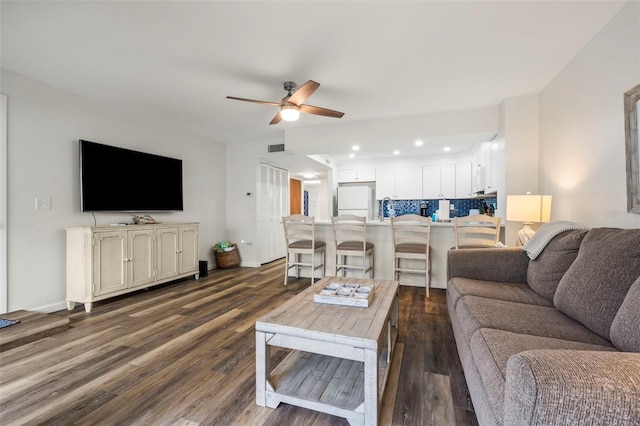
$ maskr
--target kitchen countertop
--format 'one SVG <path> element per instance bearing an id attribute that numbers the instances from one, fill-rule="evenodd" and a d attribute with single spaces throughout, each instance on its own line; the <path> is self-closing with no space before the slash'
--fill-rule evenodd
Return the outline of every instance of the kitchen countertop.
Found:
<path id="1" fill-rule="evenodd" d="M 382 222 L 376 219 L 367 220 L 366 224 L 369 226 L 390 226 L 391 224 L 390 220 L 386 219 Z M 432 222 L 431 225 L 433 227 L 453 227 L 454 225 L 453 219 L 449 221 L 444 221 Z M 321 225 L 332 225 L 331 220 L 316 220 L 314 224 Z M 505 224 L 501 223 L 501 228 L 504 228 Z"/>
<path id="2" fill-rule="evenodd" d="M 454 230 L 454 221 L 431 223 L 430 241 L 431 287 L 438 288 L 447 288 L 447 271 L 446 266 L 448 250 L 455 245 Z M 391 223 L 388 219 L 381 223 L 378 219 L 367 220 L 367 240 L 375 244 L 375 279 L 389 280 L 394 278 L 393 269 L 393 256 Z M 331 219 L 327 220 L 316 220 L 316 239 L 327 242 L 326 251 L 326 261 L 325 276 L 334 274 L 336 260 L 334 238 Z M 400 279 L 400 285 L 424 286 L 424 278 L 419 276 L 403 275 Z M 504 224 L 502 224 L 500 241 L 504 241 Z M 310 276 L 303 274 L 308 271 L 302 270 L 303 276 Z"/>

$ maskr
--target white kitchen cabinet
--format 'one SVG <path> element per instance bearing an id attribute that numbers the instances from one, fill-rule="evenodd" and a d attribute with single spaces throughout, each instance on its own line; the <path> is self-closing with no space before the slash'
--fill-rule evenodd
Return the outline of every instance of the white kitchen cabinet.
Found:
<path id="1" fill-rule="evenodd" d="M 93 302 L 191 275 L 198 279 L 198 223 L 174 223 L 124 226 L 67 227 L 66 292 L 67 308 L 72 310 L 76 302 L 84 303 L 86 312 L 90 312 Z M 173 268 L 177 273 L 165 273 Z M 174 251 L 173 258 L 169 253 L 170 249 Z M 167 243 L 173 239 L 177 244 Z M 159 271 L 166 271 L 162 275 Z"/>
<path id="2" fill-rule="evenodd" d="M 470 198 L 473 196 L 472 183 L 472 166 L 471 162 L 464 162 L 462 163 L 457 163 L 455 166 L 455 198 Z"/>
<path id="3" fill-rule="evenodd" d="M 376 180 L 376 176 L 375 169 L 347 169 L 343 170 L 338 170 L 338 183 L 363 182 L 372 182 Z"/>
<path id="4" fill-rule="evenodd" d="M 376 199 L 380 200 L 386 197 L 403 200 L 418 199 L 422 197 L 422 167 L 407 167 L 405 168 L 392 168 L 376 169 Z"/>
<path id="5" fill-rule="evenodd" d="M 487 145 L 483 153 L 485 172 L 484 179 L 485 183 L 484 190 L 486 194 L 496 193 L 498 189 L 498 182 L 500 178 L 504 176 L 504 144 L 502 140 L 495 140 L 487 144 Z"/>
<path id="6" fill-rule="evenodd" d="M 456 198 L 456 169 L 455 165 L 430 165 L 422 167 L 422 198 L 427 199 Z"/>

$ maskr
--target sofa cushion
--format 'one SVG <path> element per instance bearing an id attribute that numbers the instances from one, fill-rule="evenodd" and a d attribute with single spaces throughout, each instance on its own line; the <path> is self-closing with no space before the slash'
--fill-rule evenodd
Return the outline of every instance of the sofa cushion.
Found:
<path id="1" fill-rule="evenodd" d="M 540 349 L 546 349 L 557 350 L 561 349 L 574 350 L 603 351 L 615 351 L 615 348 L 545 337 L 526 335 L 500 330 L 483 328 L 475 332 L 470 341 L 471 352 L 485 389 L 493 408 L 495 417 L 502 422 L 504 414 L 504 395 L 506 378 L 507 362 L 511 356 L 527 350 Z"/>
<path id="2" fill-rule="evenodd" d="M 458 302 L 456 309 L 456 314 L 466 338 L 469 340 L 476 331 L 482 328 L 491 328 L 518 333 L 566 340 L 605 346 L 612 346 L 609 341 L 596 334 L 578 322 L 568 317 L 552 307 L 539 306 L 491 299 L 474 296 L 464 296 Z"/>
<path id="3" fill-rule="evenodd" d="M 529 262 L 527 273 L 527 282 L 533 291 L 539 295 L 552 302 L 558 285 L 561 279 L 576 258 L 582 241 L 587 232 L 586 230 L 574 230 L 562 232 L 552 239 L 546 246 L 536 259 Z"/>
<path id="4" fill-rule="evenodd" d="M 553 304 L 533 291 L 525 283 L 510 283 L 490 281 L 485 281 L 467 278 L 457 277 L 453 277 L 448 284 L 447 291 L 455 306 L 460 298 L 466 295 L 471 295 L 507 301 L 544 306 L 553 306 Z"/>
<path id="5" fill-rule="evenodd" d="M 554 297 L 554 304 L 562 312 L 580 322 L 599 335 L 609 339 L 612 322 L 631 285 L 640 275 L 640 229 L 595 228 L 590 230 L 584 238 L 577 257 L 560 281 Z"/>
<path id="6" fill-rule="evenodd" d="M 640 276 L 631 287 L 617 313 L 612 323 L 610 333 L 612 342 L 619 350 L 630 352 L 640 352 Z"/>

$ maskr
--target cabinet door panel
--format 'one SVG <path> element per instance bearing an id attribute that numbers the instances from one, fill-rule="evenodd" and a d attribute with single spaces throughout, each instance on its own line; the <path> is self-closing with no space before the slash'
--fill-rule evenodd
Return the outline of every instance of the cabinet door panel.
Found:
<path id="1" fill-rule="evenodd" d="M 157 230 L 157 255 L 156 259 L 157 279 L 162 279 L 178 275 L 179 270 L 178 259 L 178 232 L 177 228 L 165 228 Z"/>
<path id="2" fill-rule="evenodd" d="M 350 169 L 346 170 L 339 170 L 338 173 L 338 182 L 353 182 L 357 180 L 357 170 L 355 169 Z"/>
<path id="3" fill-rule="evenodd" d="M 128 267 L 129 285 L 133 287 L 147 284 L 154 281 L 154 230 L 142 230 L 138 231 L 128 231 Z"/>
<path id="4" fill-rule="evenodd" d="M 441 183 L 440 166 L 424 166 L 422 170 L 422 180 L 423 184 L 422 189 L 422 198 L 427 199 L 436 199 L 440 198 L 441 194 L 440 189 Z"/>
<path id="5" fill-rule="evenodd" d="M 391 168 L 386 169 L 376 169 L 376 199 L 381 200 L 386 197 L 394 198 L 396 195 L 395 191 L 396 183 L 396 178 L 395 169 Z"/>
<path id="6" fill-rule="evenodd" d="M 196 227 L 185 227 L 180 229 L 180 253 L 179 260 L 180 264 L 179 267 L 180 273 L 183 273 L 191 271 L 196 271 L 198 268 L 198 233 Z"/>
<path id="7" fill-rule="evenodd" d="M 397 198 L 402 200 L 417 199 L 421 198 L 422 194 L 422 167 L 408 167 L 406 168 L 397 168 L 396 171 L 396 191 L 395 191 Z"/>
<path id="8" fill-rule="evenodd" d="M 472 167 L 471 162 L 465 162 L 456 164 L 455 169 L 455 198 L 468 198 L 472 197 Z"/>
<path id="9" fill-rule="evenodd" d="M 122 290 L 127 289 L 127 281 L 125 265 L 127 256 L 127 248 L 125 242 L 126 232 L 105 232 L 103 233 L 96 233 L 94 237 L 93 275 L 94 291 L 95 295 L 100 295 Z"/>
<path id="10" fill-rule="evenodd" d="M 456 175 L 455 169 L 455 165 L 442 165 L 440 173 L 441 196 L 448 199 L 455 198 L 456 196 L 456 183 L 455 179 Z"/>

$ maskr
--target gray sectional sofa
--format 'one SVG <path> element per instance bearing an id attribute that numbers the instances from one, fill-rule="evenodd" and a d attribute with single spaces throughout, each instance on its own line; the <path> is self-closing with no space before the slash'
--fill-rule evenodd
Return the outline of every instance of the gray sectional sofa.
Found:
<path id="1" fill-rule="evenodd" d="M 550 222 L 538 231 L 538 246 L 547 237 L 535 254 L 519 248 L 449 250 L 447 302 L 455 339 L 476 414 L 481 425 L 640 425 L 640 229 L 599 228 L 588 230 L 566 230 Z"/>

